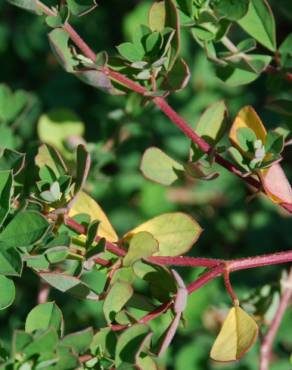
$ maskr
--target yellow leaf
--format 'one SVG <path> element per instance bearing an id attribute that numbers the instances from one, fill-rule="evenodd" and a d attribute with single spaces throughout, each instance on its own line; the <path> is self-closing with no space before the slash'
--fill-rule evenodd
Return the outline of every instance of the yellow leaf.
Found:
<path id="1" fill-rule="evenodd" d="M 230 310 L 216 339 L 211 350 L 210 356 L 214 361 L 225 362 L 234 361 L 240 359 L 250 348 L 256 340 L 258 333 L 258 328 L 256 323 L 252 317 L 251 317 L 243 310 L 239 306 L 235 306 Z"/>
<path id="2" fill-rule="evenodd" d="M 292 204 L 292 191 L 291 186 L 284 172 L 279 164 L 274 164 L 267 169 L 261 170 L 259 173 L 263 187 L 264 187 L 265 192 L 268 196 L 273 202 L 278 204 L 285 203 Z"/>
<path id="3" fill-rule="evenodd" d="M 85 193 L 81 191 L 77 196 L 77 198 L 72 208 L 69 213 L 69 217 L 75 216 L 79 214 L 86 214 L 90 216 L 90 221 L 98 220 L 100 223 L 98 230 L 98 236 L 106 238 L 106 240 L 110 242 L 114 242 L 118 241 L 118 237 L 116 233 L 106 215 L 102 209 L 95 200 Z"/>
<path id="4" fill-rule="evenodd" d="M 263 144 L 265 144 L 267 132 L 261 120 L 254 109 L 250 106 L 246 106 L 240 110 L 235 119 L 233 123 L 229 134 L 229 138 L 231 142 L 238 150 L 243 151 L 240 147 L 239 142 L 237 137 L 237 133 L 238 129 L 243 128 L 248 128 L 252 130 L 255 134 L 258 140 L 261 140 Z"/>
<path id="5" fill-rule="evenodd" d="M 136 234 L 143 231 L 149 232 L 158 241 L 159 251 L 153 255 L 160 256 L 178 256 L 187 252 L 198 239 L 202 231 L 200 225 L 192 218 L 186 214 L 178 212 L 166 213 L 151 219 L 141 225 L 130 231 L 124 236 L 124 240 L 129 240 Z"/>

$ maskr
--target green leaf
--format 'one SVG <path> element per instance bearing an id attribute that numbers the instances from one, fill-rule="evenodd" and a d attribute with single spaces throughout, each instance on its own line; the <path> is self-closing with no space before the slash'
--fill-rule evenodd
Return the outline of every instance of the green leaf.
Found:
<path id="1" fill-rule="evenodd" d="M 0 310 L 6 309 L 8 307 L 12 304 L 15 298 L 15 286 L 13 280 L 10 279 L 2 275 L 0 275 L 0 293 L 1 291 L 0 298 Z"/>
<path id="2" fill-rule="evenodd" d="M 112 322 L 114 320 L 115 316 L 126 304 L 129 300 L 133 294 L 133 289 L 131 285 L 125 282 L 121 281 L 116 281 L 112 286 L 104 301 L 103 310 L 105 317 L 108 323 Z"/>
<path id="3" fill-rule="evenodd" d="M 212 4 L 214 9 L 218 14 L 219 16 L 223 16 L 230 20 L 235 21 L 240 19 L 247 13 L 249 5 L 249 0 L 240 0 L 236 1 L 232 0 L 216 0 L 212 2 Z"/>
<path id="4" fill-rule="evenodd" d="M 36 7 L 36 1 L 34 0 L 6 0 L 11 4 L 21 8 L 32 12 L 36 12 L 37 8 Z"/>
<path id="5" fill-rule="evenodd" d="M 202 231 L 202 229 L 196 221 L 186 214 L 177 212 L 178 213 L 167 213 L 156 217 L 146 222 L 130 231 L 124 236 L 124 240 L 131 239 L 136 234 L 142 231 L 146 231 L 153 235 L 153 237 L 159 242 L 159 252 L 154 255 L 161 256 L 178 256 L 187 252 L 198 239 Z"/>
<path id="6" fill-rule="evenodd" d="M 41 169 L 46 166 L 53 171 L 54 174 L 56 178 L 58 178 L 63 175 L 66 174 L 67 170 L 66 166 L 62 158 L 57 150 L 52 146 L 47 144 L 44 144 L 39 147 L 37 156 L 35 158 L 35 162 L 37 166 Z"/>
<path id="7" fill-rule="evenodd" d="M 108 357 L 113 357 L 115 352 L 116 345 L 116 341 L 117 341 L 115 333 L 110 329 L 112 328 L 102 328 L 94 335 L 90 348 L 92 353 L 97 355 L 101 353 Z"/>
<path id="8" fill-rule="evenodd" d="M 34 341 L 27 346 L 26 347 L 24 351 L 24 355 L 25 354 L 27 358 L 29 358 L 34 355 L 40 354 L 49 353 L 54 351 L 57 345 L 58 341 L 58 336 L 56 330 L 53 328 L 51 328 L 44 332 L 40 332 L 37 336 L 34 337 Z"/>
<path id="9" fill-rule="evenodd" d="M 39 273 L 40 277 L 53 287 L 65 293 L 65 292 L 70 294 L 76 297 L 82 299 L 93 300 L 97 300 L 100 298 L 95 293 L 90 290 L 88 286 L 76 277 L 59 273 L 49 272 L 51 273 Z"/>
<path id="10" fill-rule="evenodd" d="M 62 335 L 64 328 L 63 316 L 61 311 L 55 302 L 49 302 L 40 304 L 33 308 L 28 315 L 26 319 L 25 326 L 25 330 L 28 334 L 38 330 L 45 330 L 50 328 L 54 328 L 61 335 Z"/>
<path id="11" fill-rule="evenodd" d="M 27 345 L 33 342 L 33 336 L 30 334 L 23 331 L 17 330 L 13 332 L 12 349 L 12 354 L 15 356 L 17 353 L 22 352 Z"/>
<path id="12" fill-rule="evenodd" d="M 185 88 L 187 85 L 189 81 L 190 77 L 190 71 L 188 66 L 185 61 L 181 58 L 177 58 L 172 67 L 167 74 L 166 78 L 162 85 L 163 89 L 169 90 L 172 91 L 178 91 Z"/>
<path id="13" fill-rule="evenodd" d="M 62 27 L 63 23 L 62 15 L 58 14 L 57 15 L 49 16 L 46 17 L 46 22 L 49 27 L 53 28 Z"/>
<path id="14" fill-rule="evenodd" d="M 73 137 L 82 137 L 84 133 L 84 124 L 74 112 L 70 110 L 66 109 L 56 109 L 42 115 L 39 120 L 37 128 L 39 137 L 42 142 L 50 144 L 55 146 L 59 150 L 63 153 L 66 151 L 65 142 L 68 138 Z"/>
<path id="15" fill-rule="evenodd" d="M 292 68 L 292 33 L 290 33 L 285 39 L 280 46 L 279 50 L 281 65 L 285 68 Z"/>
<path id="16" fill-rule="evenodd" d="M 24 165 L 25 158 L 25 154 L 12 150 L 4 148 L 4 149 L 0 148 L 0 170 L 13 170 L 13 174 L 15 175 L 19 173 L 23 169 Z"/>
<path id="17" fill-rule="evenodd" d="M 74 15 L 75 15 L 79 16 L 88 12 L 96 7 L 96 5 L 95 1 L 91 0 L 67 0 L 67 4 L 69 9 L 72 13 Z"/>
<path id="18" fill-rule="evenodd" d="M 222 67 L 217 65 L 216 70 L 216 76 L 228 85 L 232 87 L 240 86 L 243 85 L 248 84 L 256 80 L 256 79 L 261 75 L 257 73 L 244 70 L 238 68 L 234 68 L 230 66 Z"/>
<path id="19" fill-rule="evenodd" d="M 131 62 L 135 62 L 140 61 L 142 60 L 144 56 L 144 52 L 142 48 L 140 48 L 136 45 L 129 42 L 124 42 L 126 43 L 120 44 L 117 48 L 117 49 L 121 56 L 130 61 Z"/>
<path id="20" fill-rule="evenodd" d="M 72 54 L 70 49 L 68 45 L 69 39 L 69 34 L 61 28 L 57 28 L 49 33 L 49 39 L 52 50 L 59 62 L 66 71 L 70 73 L 74 73 L 75 69 L 74 69 L 79 63 Z"/>
<path id="21" fill-rule="evenodd" d="M 168 65 L 168 69 L 171 70 L 179 55 L 180 43 L 180 34 L 179 17 L 177 9 L 175 4 L 173 0 L 164 0 L 166 1 L 155 2 L 150 9 L 148 21 L 150 29 L 153 31 L 162 32 L 165 28 L 169 28 L 175 30 L 174 36 L 172 38 L 170 44 L 169 60 Z"/>
<path id="22" fill-rule="evenodd" d="M 93 338 L 93 330 L 92 328 L 88 328 L 81 331 L 70 334 L 66 336 L 62 339 L 62 344 L 66 346 L 71 347 L 76 353 L 81 354 L 82 354 L 89 349 L 91 343 Z"/>
<path id="23" fill-rule="evenodd" d="M 219 101 L 207 107 L 207 108 L 200 117 L 200 118 L 195 128 L 195 132 L 211 145 L 214 146 L 222 137 L 225 131 L 226 125 L 227 112 L 227 108 L 224 101 Z M 197 148 L 198 154 L 194 153 L 195 157 L 200 156 L 201 152 L 199 148 Z"/>
<path id="24" fill-rule="evenodd" d="M 180 10 L 184 13 L 189 16 L 192 16 L 193 14 L 193 0 L 176 0 L 177 4 L 178 3 Z"/>
<path id="25" fill-rule="evenodd" d="M 65 260 L 67 257 L 69 253 L 69 248 L 65 246 L 55 246 L 57 247 L 49 248 L 45 253 L 45 255 L 49 262 L 50 263 L 54 264 L 55 263 L 59 263 Z"/>
<path id="26" fill-rule="evenodd" d="M 174 160 L 158 148 L 152 147 L 146 150 L 143 155 L 141 163 L 140 168 L 144 176 L 150 180 L 159 183 L 163 185 L 170 185 L 178 179 L 178 172 L 183 171 L 183 167 L 181 164 Z"/>
<path id="27" fill-rule="evenodd" d="M 133 266 L 134 271 L 137 276 L 145 281 L 149 284 L 151 295 L 157 299 L 161 302 L 169 302 L 170 298 L 176 293 L 177 289 L 173 275 L 169 273 L 169 272 L 166 268 L 146 262 L 142 261 L 137 261 Z"/>
<path id="28" fill-rule="evenodd" d="M 76 181 L 74 190 L 75 194 L 82 189 L 87 179 L 90 168 L 91 163 L 90 156 L 86 149 L 84 145 L 78 145 L 77 150 L 77 158 L 76 163 L 77 161 L 77 168 Z"/>
<path id="29" fill-rule="evenodd" d="M 276 37 L 275 22 L 273 14 L 271 8 L 266 0 L 250 0 L 249 8 L 247 14 L 242 18 L 238 22 L 241 27 L 251 36 L 268 49 L 272 51 L 276 51 Z"/>
<path id="30" fill-rule="evenodd" d="M 255 133 L 252 129 L 246 127 L 242 127 L 238 129 L 237 129 L 236 133 L 237 137 L 237 139 L 241 148 L 244 152 L 253 152 L 254 150 L 254 143 L 257 139 L 257 137 Z"/>
<path id="31" fill-rule="evenodd" d="M 78 354 L 74 353 L 71 349 L 65 346 L 63 346 L 59 344 L 57 347 L 56 352 L 58 360 L 58 363 L 56 367 L 54 364 L 50 367 L 44 369 L 48 370 L 59 370 L 76 369 L 80 369 L 81 364 L 80 363 L 78 356 Z"/>
<path id="32" fill-rule="evenodd" d="M 271 153 L 275 155 L 277 155 L 281 153 L 284 147 L 284 139 L 283 135 L 280 134 L 275 131 L 269 131 L 266 137 L 265 147 L 266 153 Z"/>
<path id="33" fill-rule="evenodd" d="M 249 168 L 247 159 L 241 154 L 239 150 L 238 150 L 234 147 L 230 147 L 228 150 L 229 153 L 236 163 L 247 172 L 251 171 L 250 170 Z"/>
<path id="34" fill-rule="evenodd" d="M 0 274 L 12 276 L 21 276 L 22 269 L 23 265 L 22 259 L 18 251 L 14 249 L 10 249 L 8 250 L 1 250 L 0 255 Z"/>
<path id="35" fill-rule="evenodd" d="M 129 248 L 127 253 L 123 260 L 123 266 L 129 266 L 141 258 L 145 258 L 149 257 L 159 250 L 158 242 L 153 237 L 150 233 L 146 232 L 141 232 L 134 235 L 130 242 Z"/>
<path id="36" fill-rule="evenodd" d="M 96 266 L 94 266 L 91 271 L 84 272 L 80 277 L 81 281 L 85 283 L 91 290 L 97 294 L 101 294 L 103 292 L 107 282 L 107 277 L 106 273 L 99 271 Z"/>
<path id="37" fill-rule="evenodd" d="M 10 210 L 11 199 L 13 194 L 13 178 L 12 171 L 0 171 L 0 227 L 2 226 Z"/>
<path id="38" fill-rule="evenodd" d="M 50 224 L 45 217 L 38 213 L 33 211 L 24 211 L 17 214 L 0 234 L 0 248 L 4 249 L 22 247 L 27 248 L 41 241 L 46 234 L 50 228 Z"/>
<path id="39" fill-rule="evenodd" d="M 143 324 L 136 324 L 131 327 L 123 332 L 118 339 L 116 348 L 115 361 L 116 367 L 124 363 L 135 364 L 136 362 L 136 357 L 137 353 L 141 350 L 141 346 L 145 340 L 149 333 L 149 327 Z"/>
<path id="40" fill-rule="evenodd" d="M 153 359 L 149 356 L 143 356 L 143 358 L 139 358 L 137 361 L 137 366 L 142 370 L 157 370 L 158 366 Z"/>
<path id="41" fill-rule="evenodd" d="M 4 84 L 0 84 L 0 120 L 6 123 L 9 123 L 16 119 L 19 114 L 23 111 L 31 97 L 28 93 L 22 90 L 18 90 L 13 93 L 10 88 Z"/>

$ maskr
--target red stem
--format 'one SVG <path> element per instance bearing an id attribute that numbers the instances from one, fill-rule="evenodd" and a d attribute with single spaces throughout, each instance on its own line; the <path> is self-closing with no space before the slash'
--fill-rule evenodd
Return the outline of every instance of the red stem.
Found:
<path id="1" fill-rule="evenodd" d="M 186 257 L 180 256 L 176 257 L 162 256 L 153 256 L 148 258 L 149 261 L 155 263 L 163 265 L 189 266 L 192 267 L 204 267 L 215 268 L 219 266 L 222 270 L 222 264 L 226 264 L 230 272 L 270 265 L 292 262 L 292 250 L 281 252 L 267 255 L 244 258 L 227 261 L 218 259 Z M 86 235 L 87 231 L 85 227 L 77 222 L 73 219 L 65 215 L 64 219 L 64 223 L 70 228 L 78 233 Z M 120 257 L 125 256 L 127 252 L 123 249 L 112 243 L 105 241 L 105 247 L 107 250 Z M 102 238 L 96 235 L 95 241 L 99 242 Z M 214 270 L 212 268 L 209 272 Z"/>
<path id="2" fill-rule="evenodd" d="M 65 216 L 64 219 L 64 224 L 66 225 L 73 230 L 79 233 L 80 234 L 86 235 L 87 231 L 85 227 L 77 222 L 73 219 L 69 217 Z M 116 255 L 121 257 L 125 256 L 126 252 L 127 251 L 125 251 L 114 244 L 107 241 L 105 243 L 105 249 L 109 251 Z M 96 235 L 95 240 L 97 242 L 101 241 L 102 238 Z"/>
<path id="3" fill-rule="evenodd" d="M 164 98 L 160 97 L 154 97 L 153 101 L 157 107 L 161 109 L 179 129 L 195 143 L 196 143 L 203 152 L 207 154 L 211 152 L 213 149 L 207 142 L 195 133 L 192 129 L 168 104 Z M 112 79 L 125 86 L 136 93 L 144 95 L 148 92 L 148 90 L 120 73 L 112 70 L 107 67 L 102 67 L 101 71 L 106 74 Z M 63 29 L 67 31 L 71 39 L 84 55 L 94 62 L 96 59 L 96 54 L 80 36 L 68 22 L 63 25 Z M 261 191 L 262 187 L 259 181 L 250 176 L 245 177 L 241 171 L 230 162 L 222 157 L 218 153 L 215 156 L 215 161 L 226 169 L 239 177 L 252 186 Z M 49 15 L 55 15 L 55 13 L 49 8 L 38 0 L 37 1 L 37 6 L 45 13 Z M 290 205 L 281 206 L 289 212 L 292 213 Z"/>
<path id="4" fill-rule="evenodd" d="M 223 276 L 224 276 L 224 281 L 226 289 L 232 300 L 233 304 L 237 306 L 239 305 L 239 301 L 237 296 L 234 290 L 233 289 L 230 279 L 230 272 L 228 268 L 225 268 Z"/>

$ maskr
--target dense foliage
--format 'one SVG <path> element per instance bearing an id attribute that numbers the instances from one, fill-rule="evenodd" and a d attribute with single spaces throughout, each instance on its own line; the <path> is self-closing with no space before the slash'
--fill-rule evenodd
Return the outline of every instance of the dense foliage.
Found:
<path id="1" fill-rule="evenodd" d="M 261 342 L 272 325 L 282 301 L 292 283 L 287 267 L 292 258 L 291 215 L 292 211 L 291 168 L 292 35 L 289 31 L 292 15 L 288 1 L 244 0 L 221 0 L 107 1 L 96 4 L 93 0 L 79 1 L 0 0 L 0 207 L 0 369 L 10 370 L 55 369 L 222 369 L 258 369 Z M 291 335 L 292 317 L 288 308 L 274 342 L 270 369 L 287 370 L 292 349 Z"/>

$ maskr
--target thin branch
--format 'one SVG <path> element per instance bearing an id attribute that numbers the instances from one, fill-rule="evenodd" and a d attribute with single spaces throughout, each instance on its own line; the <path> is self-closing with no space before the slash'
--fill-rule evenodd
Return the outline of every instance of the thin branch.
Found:
<path id="1" fill-rule="evenodd" d="M 270 326 L 268 331 L 263 340 L 260 351 L 260 370 L 268 370 L 270 362 L 272 352 L 272 348 L 273 342 L 275 338 L 281 323 L 283 317 L 289 305 L 290 300 L 292 296 L 292 267 L 287 278 L 283 284 L 283 288 L 284 288 L 280 303 L 273 320 Z"/>
<path id="2" fill-rule="evenodd" d="M 203 152 L 207 154 L 211 153 L 213 149 L 206 141 L 196 134 L 183 118 L 178 115 L 169 105 L 163 97 L 155 97 L 153 100 L 154 104 L 169 117 L 172 122 L 187 136 L 195 143 L 196 143 Z M 101 67 L 100 71 L 106 74 L 112 79 L 138 94 L 145 95 L 150 92 L 147 89 L 118 72 L 114 71 L 107 67 Z M 96 59 L 96 54 L 80 36 L 70 24 L 67 21 L 63 26 L 63 28 L 69 35 L 71 39 L 84 55 L 94 62 Z M 258 190 L 262 190 L 261 183 L 251 176 L 246 176 L 235 166 L 230 162 L 218 154 L 215 154 L 215 160 L 216 162 Z M 55 15 L 55 12 L 38 0 L 36 0 L 38 8 L 48 15 Z M 292 214 L 292 207 L 285 205 L 283 208 Z"/>
<path id="3" fill-rule="evenodd" d="M 234 305 L 237 306 L 239 305 L 239 301 L 237 296 L 232 286 L 230 279 L 230 271 L 228 267 L 228 265 L 227 264 L 223 274 L 224 278 L 224 281 L 226 289 L 231 298 Z"/>
<path id="4" fill-rule="evenodd" d="M 222 271 L 222 264 L 227 265 L 230 272 L 271 265 L 292 262 L 292 250 L 281 252 L 265 255 L 238 259 L 226 261 L 221 259 L 186 257 L 182 256 L 174 257 L 167 256 L 163 257 L 157 256 L 148 257 L 149 262 L 165 265 L 187 266 L 192 267 L 204 267 L 215 268 L 219 266 L 222 274 L 224 269 Z M 80 234 L 86 235 L 87 231 L 85 227 L 77 222 L 73 219 L 67 216 L 64 216 L 64 224 L 73 230 Z M 105 244 L 105 249 L 120 257 L 126 256 L 127 251 L 117 246 L 116 244 L 106 241 Z M 98 242 L 103 238 L 96 236 L 94 241 Z"/>

